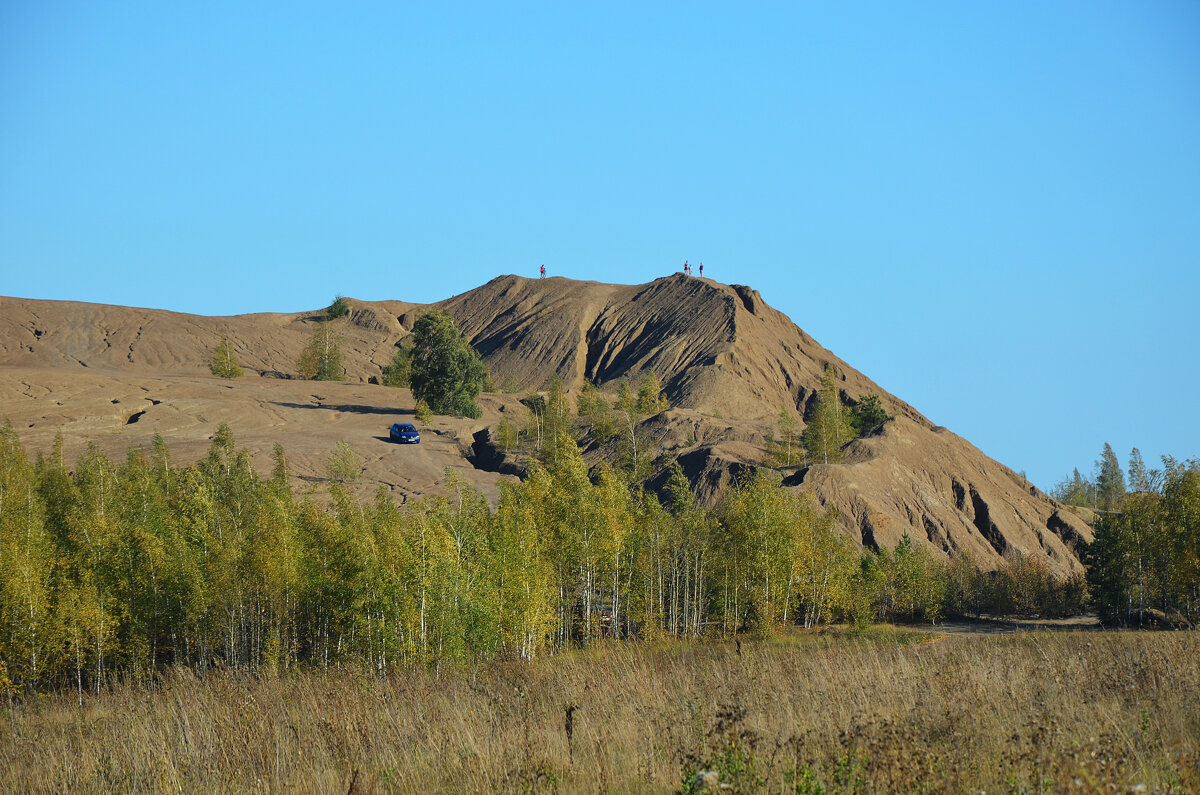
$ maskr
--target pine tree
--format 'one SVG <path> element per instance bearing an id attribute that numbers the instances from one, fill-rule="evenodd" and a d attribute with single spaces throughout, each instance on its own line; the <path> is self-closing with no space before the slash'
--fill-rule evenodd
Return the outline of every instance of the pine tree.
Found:
<path id="1" fill-rule="evenodd" d="M 1131 492 L 1145 492 L 1151 490 L 1151 478 L 1138 448 L 1134 447 L 1131 451 L 1128 467 L 1128 487 Z"/>
<path id="2" fill-rule="evenodd" d="M 887 420 L 889 416 L 883 408 L 878 395 L 870 394 L 871 395 L 860 396 L 858 401 L 850 410 L 850 422 L 856 437 L 860 437 L 873 430 Z"/>
<path id="3" fill-rule="evenodd" d="M 1109 444 L 1105 443 L 1100 460 L 1096 464 L 1098 471 L 1096 480 L 1097 494 L 1097 509 L 1104 511 L 1114 511 L 1119 509 L 1121 499 L 1125 493 L 1125 480 L 1118 461 L 1114 452 Z"/>
<path id="4" fill-rule="evenodd" d="M 334 299 L 325 311 L 326 319 L 331 320 L 345 316 L 349 314 L 350 308 L 347 299 L 339 294 Z"/>
<path id="5" fill-rule="evenodd" d="M 215 375 L 222 378 L 231 379 L 241 377 L 244 373 L 234 358 L 231 346 L 227 337 L 222 336 L 214 351 L 210 365 L 210 371 Z"/>

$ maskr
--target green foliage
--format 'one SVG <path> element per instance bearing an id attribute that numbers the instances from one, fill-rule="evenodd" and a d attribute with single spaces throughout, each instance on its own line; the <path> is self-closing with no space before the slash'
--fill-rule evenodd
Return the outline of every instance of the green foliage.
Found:
<path id="1" fill-rule="evenodd" d="M 342 340 L 340 335 L 336 334 L 328 322 L 319 322 L 301 354 L 298 364 L 299 373 L 303 379 L 317 381 L 342 381 L 345 377 L 341 362 L 341 350 Z"/>
<path id="2" fill-rule="evenodd" d="M 1150 473 L 1145 464 L 1138 448 L 1134 447 L 1131 451 L 1128 467 L 1128 487 L 1131 492 L 1147 492 L 1153 490 L 1152 481 Z"/>
<path id="3" fill-rule="evenodd" d="M 944 568 L 935 560 L 931 552 L 923 545 L 914 544 L 906 531 L 894 550 L 881 549 L 877 556 L 877 562 L 882 575 L 878 581 L 880 587 L 879 602 L 881 615 L 911 620 L 920 619 L 936 621 L 944 615 L 947 585 Z"/>
<path id="4" fill-rule="evenodd" d="M 210 371 L 215 375 L 222 378 L 231 379 L 240 377 L 244 374 L 233 355 L 232 348 L 227 337 L 222 336 L 215 349 L 210 364 Z"/>
<path id="5" fill-rule="evenodd" d="M 497 426 L 496 435 L 496 440 L 503 450 L 505 454 L 511 453 L 517 446 L 520 440 L 520 435 L 518 429 L 507 416 L 502 416 L 500 421 Z"/>
<path id="6" fill-rule="evenodd" d="M 391 362 L 382 369 L 382 378 L 381 383 L 386 386 L 392 387 L 409 388 L 411 383 L 412 347 L 406 344 L 402 344 L 398 346 Z"/>
<path id="7" fill-rule="evenodd" d="M 1082 477 L 1077 467 L 1070 478 L 1065 479 L 1054 486 L 1050 491 L 1050 496 L 1068 506 L 1081 507 L 1094 507 L 1096 502 L 1096 488 L 1094 483 Z"/>
<path id="8" fill-rule="evenodd" d="M 637 397 L 627 377 L 620 382 L 618 392 L 618 396 L 615 405 L 616 410 L 628 414 L 632 414 L 637 412 Z"/>
<path id="9" fill-rule="evenodd" d="M 0 430 L 0 685 L 6 693 L 58 687 L 99 690 L 119 678 L 145 678 L 163 666 L 213 667 L 274 674 L 299 666 L 365 665 L 383 675 L 408 666 L 467 665 L 496 656 L 525 659 L 610 638 L 774 632 L 779 626 L 881 618 L 932 620 L 951 614 L 1005 611 L 1042 617 L 1080 609 L 1086 594 L 1079 579 L 1057 581 L 1039 561 L 1011 554 L 998 571 L 982 575 L 966 557 L 946 564 L 926 545 L 905 537 L 895 549 L 861 554 L 811 495 L 780 487 L 779 476 L 762 470 L 729 494 L 719 511 L 703 510 L 679 465 L 671 465 L 661 499 L 632 486 L 623 472 L 601 467 L 591 477 L 568 424 L 549 421 L 543 459 L 533 461 L 526 481 L 504 485 L 495 508 L 451 471 L 444 496 L 396 504 L 382 488 L 371 503 L 358 504 L 346 486 L 363 471 L 361 459 L 344 443 L 332 453 L 327 505 L 293 495 L 285 452 L 277 446 L 268 477 L 259 477 L 227 425 L 216 429 L 207 456 L 193 465 L 178 466 L 159 437 L 149 455 L 135 449 L 116 465 L 92 446 L 68 470 L 60 438 L 50 453 L 31 464 L 10 424 Z M 1125 495 L 1118 512 L 1104 515 L 1089 555 L 1091 584 L 1105 618 L 1128 621 L 1159 612 L 1195 615 L 1200 586 L 1200 465 L 1167 460 L 1152 492 Z M 541 412 L 562 400 L 552 386 Z"/>
<path id="10" fill-rule="evenodd" d="M 340 483 L 354 482 L 360 478 L 364 469 L 363 461 L 345 441 L 338 441 L 329 463 L 329 472 L 331 480 Z"/>
<path id="11" fill-rule="evenodd" d="M 564 385 L 558 376 L 554 375 L 551 379 L 542 403 L 541 420 L 543 437 L 552 443 L 548 445 L 543 445 L 540 454 L 543 461 L 552 465 L 557 463 L 557 457 L 563 446 L 557 442 L 562 438 L 569 438 L 572 432 L 572 417 L 569 404 L 566 398 Z"/>
<path id="12" fill-rule="evenodd" d="M 419 422 L 423 424 L 427 424 L 432 421 L 434 417 L 434 413 L 428 403 L 423 400 L 418 400 L 415 407 L 414 418 Z"/>
<path id="13" fill-rule="evenodd" d="M 639 427 L 646 416 L 645 408 L 660 410 L 666 407 L 665 399 L 658 398 L 659 392 L 657 378 L 650 372 L 643 377 L 638 393 L 634 391 L 628 379 L 622 379 L 614 408 L 617 439 L 617 457 L 626 476 L 631 482 L 642 482 L 652 474 L 652 457 L 648 454 L 647 445 L 642 437 Z"/>
<path id="14" fill-rule="evenodd" d="M 667 410 L 670 406 L 663 392 L 656 374 L 652 371 L 646 371 L 639 383 L 635 406 L 637 413 L 648 416 Z"/>
<path id="15" fill-rule="evenodd" d="M 1109 444 L 1105 443 L 1100 460 L 1096 462 L 1098 473 L 1096 480 L 1098 509 L 1104 511 L 1114 511 L 1118 509 L 1121 499 L 1125 493 L 1125 480 L 1118 461 L 1114 452 Z"/>
<path id="16" fill-rule="evenodd" d="M 350 311 L 349 305 L 347 299 L 339 294 L 334 299 L 325 311 L 325 315 L 326 319 L 331 320 L 337 319 L 348 315 Z"/>
<path id="17" fill-rule="evenodd" d="M 600 444 L 605 444 L 618 434 L 617 418 L 609 401 L 597 387 L 589 382 L 585 382 L 576 400 L 578 417 L 581 421 L 590 426 L 592 437 L 594 441 Z"/>
<path id="18" fill-rule="evenodd" d="M 1095 608 L 1105 622 L 1145 624 L 1152 609 L 1160 615 L 1151 620 L 1177 622 L 1178 614 L 1193 623 L 1200 615 L 1197 605 L 1200 594 L 1200 462 L 1191 461 L 1181 464 L 1164 457 L 1162 471 L 1141 473 L 1139 485 L 1151 486 L 1114 498 L 1112 486 L 1099 489 L 1102 503 L 1115 506 L 1098 517 L 1094 541 L 1086 551 L 1088 583 Z M 1116 482 L 1115 475 L 1105 477 L 1106 485 Z M 1102 458 L 1101 470 L 1104 475 L 1105 462 Z M 1106 465 L 1111 472 L 1113 465 L 1110 460 Z"/>
<path id="19" fill-rule="evenodd" d="M 837 385 L 837 377 L 832 365 L 827 365 L 825 369 L 815 406 L 801 439 L 813 462 L 827 464 L 839 461 L 842 455 L 841 448 L 855 437 L 854 429 L 851 425 L 849 412 L 843 407 Z"/>
<path id="20" fill-rule="evenodd" d="M 777 468 L 789 467 L 799 464 L 804 460 L 805 450 L 801 444 L 795 417 L 786 409 L 781 409 L 774 432 L 767 440 L 766 451 L 767 456 L 766 463 L 770 466 Z"/>
<path id="21" fill-rule="evenodd" d="M 877 395 L 871 394 L 860 397 L 858 402 L 850 408 L 850 423 L 856 437 L 861 437 L 873 430 L 890 418 L 883 408 Z"/>
<path id="22" fill-rule="evenodd" d="M 450 316 L 435 310 L 420 316 L 414 327 L 410 385 L 415 397 L 426 402 L 435 413 L 478 418 L 482 413 L 475 403 L 487 374 L 484 364 Z"/>
<path id="23" fill-rule="evenodd" d="M 732 630 L 744 627 L 761 633 L 778 624 L 801 618 L 806 627 L 828 620 L 833 614 L 846 612 L 851 600 L 850 589 L 858 558 L 852 543 L 836 529 L 836 512 L 819 511 L 812 496 L 779 488 L 779 475 L 759 469 L 748 483 L 727 497 L 721 521 L 728 535 L 723 548 L 740 571 L 723 585 L 721 599 L 726 626 Z"/>

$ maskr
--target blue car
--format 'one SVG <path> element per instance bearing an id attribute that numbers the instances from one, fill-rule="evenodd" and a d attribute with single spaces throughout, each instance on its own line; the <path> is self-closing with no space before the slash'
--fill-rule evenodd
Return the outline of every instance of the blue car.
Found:
<path id="1" fill-rule="evenodd" d="M 420 444 L 420 435 L 414 425 L 407 423 L 395 423 L 390 428 L 389 434 L 392 441 L 400 443 L 411 444 Z"/>

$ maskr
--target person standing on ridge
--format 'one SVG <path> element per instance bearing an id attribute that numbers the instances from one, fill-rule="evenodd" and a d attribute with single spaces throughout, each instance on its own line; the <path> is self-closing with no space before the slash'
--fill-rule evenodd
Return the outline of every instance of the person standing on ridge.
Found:
<path id="1" fill-rule="evenodd" d="M 702 262 L 699 265 L 699 277 L 703 278 L 704 268 L 704 266 Z"/>
<path id="2" fill-rule="evenodd" d="M 543 263 L 540 267 L 540 278 L 545 278 L 546 269 L 544 264 Z"/>
<path id="3" fill-rule="evenodd" d="M 683 267 L 683 273 L 686 275 L 690 275 L 690 267 L 689 262 L 685 260 Z"/>

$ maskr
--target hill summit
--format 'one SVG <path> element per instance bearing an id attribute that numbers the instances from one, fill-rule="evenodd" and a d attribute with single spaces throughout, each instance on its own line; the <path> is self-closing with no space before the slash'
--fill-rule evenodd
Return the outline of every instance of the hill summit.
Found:
<path id="1" fill-rule="evenodd" d="M 590 383 L 611 390 L 620 380 L 654 372 L 673 408 L 642 421 L 640 429 L 660 467 L 677 458 L 704 501 L 715 502 L 726 486 L 760 463 L 781 411 L 802 428 L 813 409 L 826 365 L 836 370 L 839 396 L 847 406 L 874 394 L 891 418 L 870 434 L 846 445 L 841 462 L 784 469 L 784 486 L 811 490 L 823 504 L 838 508 L 844 528 L 860 545 L 893 547 L 905 534 L 947 556 L 965 553 L 987 566 L 1012 553 L 1033 557 L 1064 575 L 1082 570 L 1074 546 L 1092 537 L 1087 523 L 960 437 L 935 424 L 824 348 L 752 289 L 678 274 L 637 286 L 505 276 L 436 304 L 348 300 L 349 316 L 332 322 L 343 340 L 344 383 L 296 381 L 294 375 L 300 352 L 322 316 L 320 311 L 216 317 L 82 303 L 0 298 L 0 367 L 8 372 L 0 389 L 0 416 L 9 416 L 27 444 L 46 448 L 58 430 L 76 450 L 91 442 L 115 456 L 160 432 L 177 455 L 200 457 L 218 422 L 227 421 L 257 460 L 265 462 L 276 441 L 287 450 L 300 481 L 318 483 L 326 472 L 325 458 L 337 441 L 347 441 L 364 462 L 363 493 L 382 483 L 401 499 L 445 490 L 445 467 L 451 467 L 490 497 L 513 468 L 492 442 L 497 422 L 524 412 L 517 394 L 542 389 L 557 375 L 570 394 Z M 413 413 L 409 391 L 378 386 L 379 376 L 422 312 L 434 307 L 453 315 L 503 391 L 484 396 L 480 421 L 436 418 L 419 449 L 397 450 L 386 443 L 386 423 Z M 207 373 L 212 351 L 224 335 L 248 376 L 225 382 Z M 598 447 L 587 452 L 593 463 L 605 455 Z"/>

